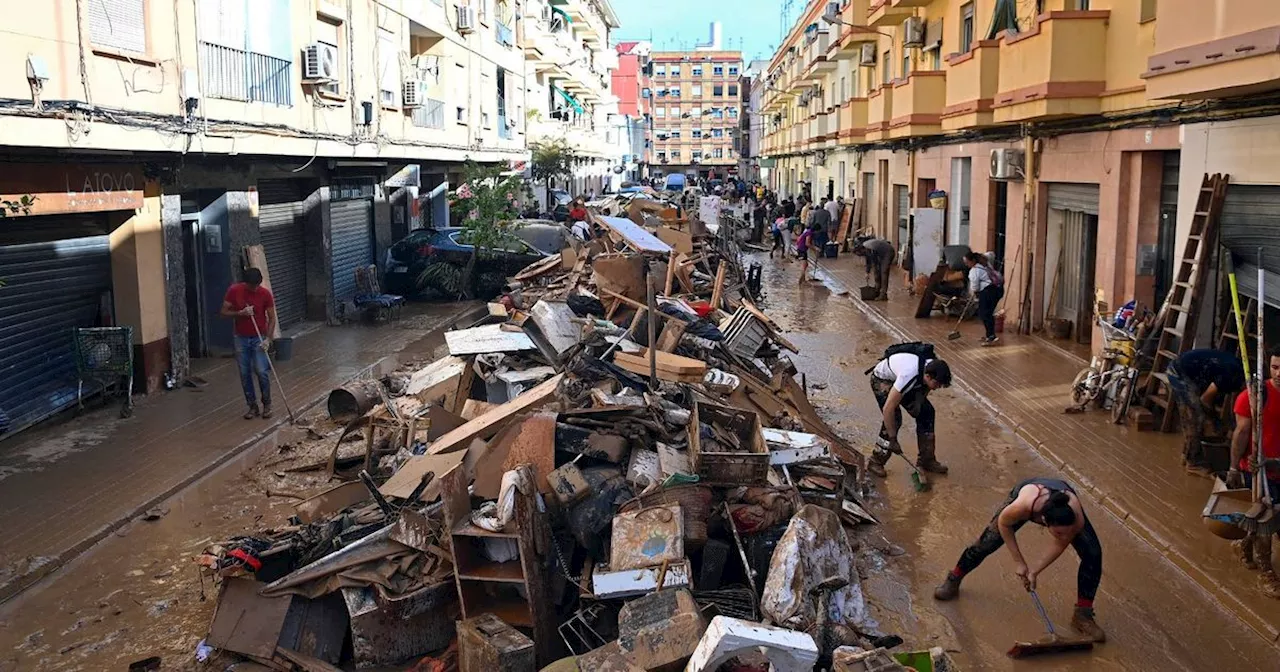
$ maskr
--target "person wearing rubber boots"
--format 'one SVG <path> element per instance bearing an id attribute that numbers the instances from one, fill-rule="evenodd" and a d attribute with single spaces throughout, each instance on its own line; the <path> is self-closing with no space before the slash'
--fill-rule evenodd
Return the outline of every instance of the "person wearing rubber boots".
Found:
<path id="1" fill-rule="evenodd" d="M 1167 372 L 1169 385 L 1177 402 L 1181 430 L 1184 436 L 1183 465 L 1189 472 L 1212 477 L 1212 471 L 1203 450 L 1204 427 L 1206 419 L 1212 419 L 1214 426 L 1220 428 L 1222 424 L 1219 418 L 1209 418 L 1208 410 L 1212 410 L 1218 398 L 1233 400 L 1239 391 L 1245 388 L 1243 365 L 1238 356 L 1210 348 L 1188 350 L 1171 363 Z"/>
<path id="2" fill-rule="evenodd" d="M 893 453 L 903 453 L 898 441 L 898 433 L 902 426 L 902 413 L 903 409 L 915 419 L 918 445 L 917 468 L 931 473 L 947 474 L 948 468 L 936 459 L 936 437 L 935 432 L 936 412 L 928 397 L 930 391 L 951 386 L 951 372 L 946 362 L 935 357 L 932 344 L 906 343 L 889 347 L 882 360 L 869 370 L 871 389 L 882 412 L 882 422 L 876 447 L 867 465 L 868 472 L 880 477 L 887 476 L 885 466 Z"/>
<path id="3" fill-rule="evenodd" d="M 1084 512 L 1078 496 L 1071 485 L 1059 479 L 1049 478 L 1032 478 L 1017 484 L 974 544 L 965 549 L 955 567 L 935 590 L 934 598 L 941 601 L 952 600 L 958 596 L 962 579 L 1002 546 L 1006 546 L 1015 564 L 1015 575 L 1026 590 L 1035 590 L 1039 575 L 1061 557 L 1068 545 L 1074 549 L 1080 561 L 1077 577 L 1077 602 L 1071 623 L 1073 629 L 1096 642 L 1105 642 L 1106 634 L 1096 622 L 1093 606 L 1102 575 L 1102 550 L 1099 538 Z M 1044 557 L 1030 566 L 1023 556 L 1016 537 L 1018 530 L 1027 522 L 1045 526 L 1053 538 L 1051 549 Z"/>
<path id="4" fill-rule="evenodd" d="M 1250 395 L 1247 389 L 1237 396 L 1234 407 L 1236 425 L 1231 448 L 1231 466 L 1227 473 L 1226 484 L 1233 488 L 1251 487 L 1260 467 L 1255 462 L 1254 428 Z M 1280 347 L 1273 347 L 1268 352 L 1268 377 L 1262 391 L 1262 458 L 1267 461 L 1280 460 Z M 1250 533 L 1232 545 L 1247 568 L 1261 572 L 1258 585 L 1261 594 L 1274 599 L 1280 599 L 1280 576 L 1275 571 L 1272 559 L 1272 535 Z M 1280 499 L 1280 467 L 1269 464 L 1263 468 L 1272 500 Z"/>

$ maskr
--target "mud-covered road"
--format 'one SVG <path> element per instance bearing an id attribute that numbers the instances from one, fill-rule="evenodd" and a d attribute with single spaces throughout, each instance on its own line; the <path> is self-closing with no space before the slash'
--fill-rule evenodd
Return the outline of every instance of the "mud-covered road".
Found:
<path id="1" fill-rule="evenodd" d="M 930 395 L 938 411 L 938 454 L 950 468 L 949 476 L 933 476 L 931 492 L 915 493 L 905 464 L 896 458 L 889 463 L 889 479 L 876 481 L 870 508 L 885 523 L 877 528 L 863 528 L 860 567 L 867 594 L 883 630 L 903 636 L 909 648 L 944 646 L 965 670 L 1147 670 L 1280 669 L 1280 652 L 1232 615 L 1217 606 L 1199 586 L 1087 497 L 1082 501 L 1104 548 L 1104 575 L 1096 603 L 1097 619 L 1110 638 L 1091 652 L 1013 662 L 1004 655 L 1014 641 L 1039 638 L 1044 629 L 1003 548 L 965 579 L 958 600 L 940 604 L 932 599 L 932 591 L 968 544 L 972 543 L 1015 483 L 1031 476 L 1061 476 L 966 394 L 954 388 Z M 759 255 L 767 295 L 761 306 L 785 328 L 801 352 L 794 361 L 806 376 L 814 402 L 840 432 L 868 451 L 879 425 L 878 411 L 864 372 L 893 340 L 864 316 L 855 301 L 835 294 L 822 283 L 797 284 L 799 267 Z M 1070 549 L 1039 577 L 1038 591 L 1056 626 L 1067 635 L 1075 598 L 1077 558 Z M 1028 524 L 1018 536 L 1027 559 L 1043 555 L 1050 535 L 1042 528 Z M 908 417 L 902 436 L 905 453 L 915 459 L 914 425 Z"/>

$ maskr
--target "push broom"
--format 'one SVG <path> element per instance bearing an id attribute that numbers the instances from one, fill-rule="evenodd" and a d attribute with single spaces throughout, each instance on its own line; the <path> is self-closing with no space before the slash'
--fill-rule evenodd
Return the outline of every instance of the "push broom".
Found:
<path id="1" fill-rule="evenodd" d="M 1076 651 L 1083 651 L 1092 650 L 1094 643 L 1092 639 L 1084 638 L 1066 638 L 1058 635 L 1035 590 L 1028 591 L 1039 614 L 1047 629 L 1048 637 L 1036 642 L 1016 642 L 1007 654 L 1010 658 L 1019 659 L 1038 655 Z"/>

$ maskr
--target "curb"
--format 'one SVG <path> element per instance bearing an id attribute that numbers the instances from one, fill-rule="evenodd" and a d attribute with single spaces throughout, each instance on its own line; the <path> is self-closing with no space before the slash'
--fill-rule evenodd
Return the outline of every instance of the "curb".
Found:
<path id="1" fill-rule="evenodd" d="M 1231 592 L 1160 536 L 1154 529 L 1132 514 L 1119 502 L 1093 484 L 1088 477 L 1066 462 L 1022 424 L 1006 413 L 990 399 L 962 380 L 956 380 L 954 386 L 973 399 L 995 419 L 1009 428 L 1039 455 L 1066 475 L 1099 503 L 1100 507 L 1113 515 L 1120 524 L 1149 545 L 1203 590 L 1224 610 L 1240 619 L 1261 637 L 1273 645 L 1280 641 L 1280 631 L 1265 618 L 1243 603 Z M 880 329 L 903 341 L 917 340 L 917 338 L 859 299 L 851 294 L 847 297 Z M 830 279 L 830 274 L 823 269 L 823 275 Z"/>
<path id="2" fill-rule="evenodd" d="M 289 423 L 287 414 L 282 414 L 276 422 L 200 467 L 166 490 L 147 500 L 112 522 L 100 528 L 78 543 L 54 556 L 31 571 L 16 576 L 0 587 L 0 604 L 7 602 L 51 576 L 59 570 L 126 525 L 141 517 L 144 513 L 180 493 L 252 449 L 275 439 L 279 429 Z M 423 333 L 423 337 L 436 332 L 444 332 L 460 321 L 477 318 L 486 313 L 486 307 L 482 306 L 458 312 L 443 319 L 439 325 Z M 349 378 L 345 382 L 367 378 L 395 353 L 382 357 Z M 295 408 L 295 417 L 301 417 L 321 404 L 328 396 L 324 393 Z"/>

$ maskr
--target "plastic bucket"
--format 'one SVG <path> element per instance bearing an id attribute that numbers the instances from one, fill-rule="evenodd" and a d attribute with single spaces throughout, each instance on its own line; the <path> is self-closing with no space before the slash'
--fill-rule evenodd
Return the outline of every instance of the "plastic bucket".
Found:
<path id="1" fill-rule="evenodd" d="M 288 361 L 292 358 L 293 350 L 293 341 L 292 337 L 281 337 L 273 341 L 274 349 L 274 359 L 281 362 Z"/>

